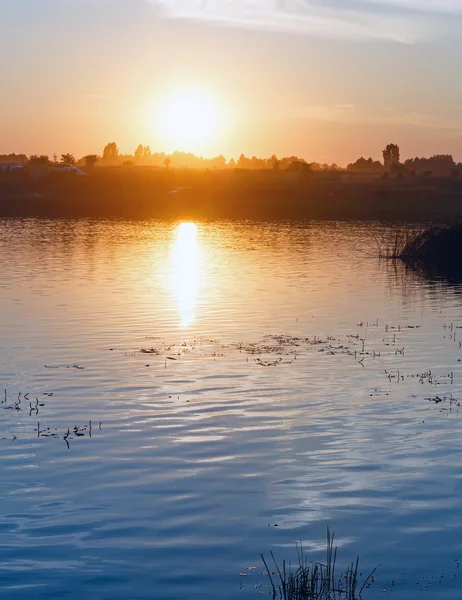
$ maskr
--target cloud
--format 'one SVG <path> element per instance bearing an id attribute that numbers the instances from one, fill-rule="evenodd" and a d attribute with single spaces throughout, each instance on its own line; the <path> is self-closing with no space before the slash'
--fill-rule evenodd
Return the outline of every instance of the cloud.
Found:
<path id="1" fill-rule="evenodd" d="M 460 0 L 368 0 L 372 4 L 379 5 L 385 8 L 392 8 L 413 11 L 419 13 L 425 13 L 457 15 L 462 15 L 462 4 Z"/>
<path id="2" fill-rule="evenodd" d="M 336 38 L 355 39 L 380 39 L 406 43 L 412 43 L 434 37 L 449 27 L 448 14 L 462 14 L 462 0 L 146 0 L 161 10 L 160 14 L 167 18 L 195 20 L 239 27 Z"/>

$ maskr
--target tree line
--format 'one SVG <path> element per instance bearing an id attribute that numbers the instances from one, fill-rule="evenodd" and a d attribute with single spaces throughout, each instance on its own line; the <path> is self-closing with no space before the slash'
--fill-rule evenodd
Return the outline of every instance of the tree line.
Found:
<path id="1" fill-rule="evenodd" d="M 398 145 L 394 144 L 389 144 L 383 151 L 383 164 L 379 161 L 374 161 L 372 158 L 366 159 L 362 157 L 355 162 L 348 165 L 346 169 L 351 172 L 372 173 L 388 175 L 390 173 L 394 173 L 398 175 L 408 175 L 439 176 L 443 177 L 452 176 L 459 176 L 462 172 L 462 163 L 458 163 L 453 159 L 452 155 L 434 155 L 428 158 L 413 158 L 407 159 L 403 162 L 400 161 L 400 150 Z"/>
<path id="2" fill-rule="evenodd" d="M 92 168 L 96 166 L 150 166 L 167 168 L 269 170 L 308 172 L 319 171 L 390 175 L 457 176 L 462 173 L 462 163 L 456 163 L 451 155 L 437 155 L 427 158 L 413 158 L 400 162 L 400 146 L 389 143 L 383 151 L 383 162 L 362 157 L 342 168 L 335 164 L 309 162 L 296 156 L 278 158 L 275 154 L 267 158 L 247 157 L 242 153 L 237 160 L 232 158 L 228 160 L 222 155 L 211 158 L 206 158 L 189 153 L 176 151 L 170 154 L 162 152 L 152 152 L 150 146 L 138 145 L 133 154 L 122 154 L 114 141 L 105 146 L 101 155 L 89 154 L 77 160 L 73 153 L 63 153 L 58 160 L 56 153 L 51 160 L 48 155 L 32 155 L 28 157 L 24 154 L 16 154 L 0 155 L 0 162 L 15 162 L 37 166 L 49 166 L 55 164 L 69 164 Z"/>
<path id="3" fill-rule="evenodd" d="M 246 157 L 243 153 L 237 160 L 233 158 L 227 160 L 222 154 L 211 158 L 206 158 L 189 153 L 177 151 L 170 154 L 162 152 L 152 152 L 150 146 L 139 145 L 131 155 L 120 154 L 116 142 L 111 142 L 105 146 L 101 157 L 98 157 L 98 161 L 101 165 L 150 166 L 162 166 L 168 168 L 224 169 L 231 168 L 260 170 L 264 169 L 305 170 L 310 170 L 315 163 L 309 163 L 305 160 L 295 156 L 278 159 L 274 154 L 269 158 Z"/>

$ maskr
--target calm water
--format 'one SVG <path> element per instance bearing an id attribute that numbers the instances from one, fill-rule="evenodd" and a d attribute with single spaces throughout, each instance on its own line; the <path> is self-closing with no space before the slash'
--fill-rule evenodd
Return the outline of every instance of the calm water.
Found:
<path id="1" fill-rule="evenodd" d="M 313 558 L 321 558 L 327 524 L 337 533 L 340 565 L 360 553 L 364 572 L 381 563 L 374 588 L 365 597 L 416 598 L 459 598 L 462 585 L 456 559 L 462 559 L 462 521 L 459 514 L 462 485 L 462 385 L 462 328 L 462 289 L 421 277 L 371 257 L 372 235 L 367 227 L 341 224 L 284 225 L 237 223 L 202 224 L 11 220 L 0 222 L 0 298 L 1 330 L 0 371 L 0 598 L 174 599 L 253 599 L 268 591 L 259 560 L 260 552 L 295 559 L 294 542 L 301 539 Z"/>

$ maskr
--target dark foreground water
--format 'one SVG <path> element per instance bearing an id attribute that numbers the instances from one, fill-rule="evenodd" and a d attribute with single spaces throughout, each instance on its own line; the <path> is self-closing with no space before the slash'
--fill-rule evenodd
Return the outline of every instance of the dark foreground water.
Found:
<path id="1" fill-rule="evenodd" d="M 58 598 L 115 599 L 253 599 L 269 592 L 259 557 L 262 551 L 295 560 L 294 542 L 301 540 L 312 558 L 321 558 L 327 524 L 337 533 L 340 565 L 360 553 L 364 573 L 381 563 L 375 584 L 365 597 L 458 599 L 462 592 L 458 559 L 462 559 L 462 387 L 462 289 L 442 281 L 430 281 L 397 265 L 376 260 L 370 227 L 330 223 L 276 225 L 241 223 L 196 224 L 7 220 L 0 222 L 0 329 L 0 598 L 43 599 Z"/>

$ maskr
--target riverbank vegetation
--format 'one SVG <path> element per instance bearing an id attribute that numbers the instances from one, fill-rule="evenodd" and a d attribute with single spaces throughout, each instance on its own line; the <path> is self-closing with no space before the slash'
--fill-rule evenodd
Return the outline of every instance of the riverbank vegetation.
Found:
<path id="1" fill-rule="evenodd" d="M 333 165 L 310 163 L 298 157 L 247 158 L 243 154 L 237 160 L 220 157 L 208 159 L 178 152 L 172 154 L 152 153 L 148 146 L 139 146 L 132 155 L 122 155 L 114 142 L 105 147 L 102 156 L 88 155 L 77 161 L 71 152 L 52 159 L 45 155 L 0 155 L 0 216 L 157 218 L 234 219 L 321 219 L 328 220 L 445 221 L 462 217 L 462 167 L 449 156 L 437 156 L 427 159 L 410 159 L 400 163 L 399 146 L 390 143 L 383 152 L 383 162 L 361 158 L 344 168 Z"/>
<path id="2" fill-rule="evenodd" d="M 462 224 L 449 227 L 439 226 L 431 227 L 423 231 L 408 241 L 403 250 L 400 257 L 408 261 L 419 262 L 433 262 L 445 264 L 455 260 L 460 261 L 462 254 Z"/>
<path id="3" fill-rule="evenodd" d="M 420 232 L 416 235 L 406 244 L 401 253 L 400 258 L 407 264 L 423 271 L 428 275 L 433 275 L 439 277 L 454 278 L 461 279 L 462 275 L 462 223 L 451 226 L 433 226 Z"/>
<path id="4" fill-rule="evenodd" d="M 462 182 L 456 179 L 411 177 L 383 179 L 379 177 L 342 173 L 276 171 L 226 170 L 207 171 L 157 168 L 108 167 L 87 170 L 87 176 L 79 176 L 71 172 L 36 173 L 33 168 L 0 173 L 0 216 L 159 218 L 234 219 L 322 219 L 328 220 L 443 221 L 462 217 Z"/>
<path id="5" fill-rule="evenodd" d="M 333 164 L 310 161 L 296 156 L 278 157 L 274 154 L 268 157 L 248 157 L 242 154 L 237 158 L 226 159 L 223 155 L 212 157 L 197 156 L 191 153 L 176 151 L 170 154 L 163 152 L 153 152 L 149 146 L 138 145 L 133 154 L 123 154 L 115 142 L 110 142 L 105 146 L 101 155 L 89 154 L 77 159 L 74 153 L 69 152 L 51 157 L 41 154 L 26 155 L 13 153 L 0 155 L 0 168 L 9 163 L 25 166 L 51 167 L 64 163 L 69 163 L 81 168 L 108 167 L 158 167 L 177 169 L 219 170 L 290 171 L 302 171 L 340 173 L 344 172 L 351 173 L 388 176 L 393 174 L 403 176 L 446 177 L 462 178 L 462 163 L 457 163 L 451 155 L 437 155 L 427 158 L 411 158 L 401 161 L 400 148 L 395 144 L 388 144 L 382 152 L 383 162 L 362 157 L 344 167 Z"/>
<path id="6" fill-rule="evenodd" d="M 385 259 L 400 260 L 406 265 L 432 278 L 462 281 L 462 222 L 454 225 L 442 224 L 425 226 L 407 223 L 399 223 L 392 227 L 378 228 L 374 233 L 374 256 Z"/>
<path id="7" fill-rule="evenodd" d="M 372 232 L 374 240 L 374 250 L 372 253 L 373 256 L 383 259 L 400 259 L 408 246 L 411 243 L 426 229 L 424 225 L 413 224 L 405 222 L 395 224 L 392 228 L 385 226 L 377 230 Z"/>

